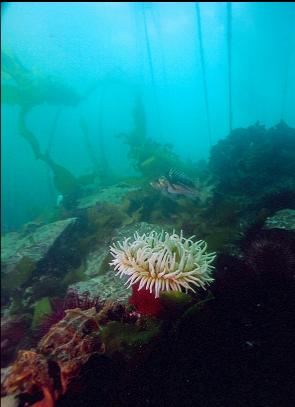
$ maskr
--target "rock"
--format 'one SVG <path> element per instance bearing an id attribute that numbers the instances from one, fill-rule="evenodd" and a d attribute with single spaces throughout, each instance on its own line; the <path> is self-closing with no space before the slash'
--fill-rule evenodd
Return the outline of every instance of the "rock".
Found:
<path id="1" fill-rule="evenodd" d="M 3 390 L 6 395 L 11 395 L 25 393 L 33 396 L 36 391 L 43 392 L 44 398 L 38 406 L 54 406 L 54 400 L 51 394 L 51 390 L 54 384 L 53 378 L 49 374 L 49 370 L 46 358 L 41 354 L 37 353 L 34 349 L 30 350 L 20 350 L 16 359 L 10 368 L 9 372 L 5 378 L 3 384 Z M 34 403 L 36 407 L 39 404 Z M 49 394 L 49 398 L 45 396 Z"/>
<path id="2" fill-rule="evenodd" d="M 25 259 L 27 263 L 34 264 L 37 268 L 45 263 L 48 267 L 47 261 L 52 264 L 52 254 L 57 251 L 58 253 L 63 255 L 72 250 L 66 242 L 68 235 L 77 221 L 77 218 L 70 218 L 42 226 L 35 229 L 30 233 L 24 236 L 18 233 L 8 233 L 1 238 L 1 264 L 2 272 L 6 274 L 10 273 L 16 270 L 18 264 Z"/>
<path id="3" fill-rule="evenodd" d="M 60 373 L 60 380 L 63 394 L 65 393 L 71 381 L 78 376 L 82 365 L 86 363 L 91 355 L 96 352 L 103 352 L 101 345 L 101 341 L 99 337 L 99 328 L 100 330 L 99 316 L 94 307 L 84 311 L 78 308 L 66 310 L 64 318 L 50 328 L 51 329 L 42 337 L 37 346 L 37 351 L 49 360 L 53 361 L 58 365 Z M 34 366 L 36 374 L 38 371 L 38 363 Z"/>
<path id="4" fill-rule="evenodd" d="M 104 246 L 101 246 L 92 251 L 87 255 L 86 262 L 86 269 L 85 274 L 90 277 L 94 277 L 106 273 L 109 269 L 109 265 L 111 258 L 109 251 L 109 246 L 111 244 L 117 241 L 122 240 L 126 237 L 133 236 L 136 231 L 140 234 L 148 233 L 154 231 L 160 233 L 163 229 L 167 231 L 172 232 L 171 226 L 161 226 L 144 222 L 136 223 L 118 228 L 114 234 L 110 237 L 109 244 Z"/>
<path id="5" fill-rule="evenodd" d="M 278 211 L 273 215 L 266 220 L 264 228 L 269 229 L 278 228 L 288 230 L 295 230 L 295 210 L 291 209 L 286 209 Z"/>
<path id="6" fill-rule="evenodd" d="M 109 253 L 109 247 L 107 246 L 102 246 L 91 252 L 87 255 L 86 262 L 86 267 L 85 274 L 89 277 L 93 277 L 104 274 L 108 269 L 109 271 L 109 263 L 111 259 L 111 257 Z"/>
<path id="7" fill-rule="evenodd" d="M 101 205 L 105 203 L 110 204 L 121 204 L 123 200 L 127 193 L 135 191 L 139 189 L 138 187 L 133 187 L 123 184 L 119 184 L 101 189 L 97 192 L 91 195 L 81 198 L 78 202 L 77 209 L 86 209 L 92 207 Z"/>
<path id="8" fill-rule="evenodd" d="M 101 300 L 111 300 L 126 303 L 131 294 L 131 288 L 127 289 L 124 285 L 124 280 L 115 275 L 114 271 L 110 269 L 102 275 L 97 276 L 87 281 L 83 281 L 73 284 L 68 288 L 73 289 L 80 295 L 81 295 L 87 291 L 89 292 L 91 298 L 97 297 Z"/>
<path id="9" fill-rule="evenodd" d="M 129 360 L 135 357 L 138 359 L 139 354 L 143 352 L 143 348 L 147 352 L 148 346 L 160 333 L 160 323 L 156 320 L 151 320 L 144 328 L 134 324 L 127 324 L 117 321 L 110 321 L 101 331 L 101 338 L 104 345 L 106 356 L 118 358 L 119 354 L 124 360 Z"/>
<path id="10" fill-rule="evenodd" d="M 24 341 L 26 334 L 28 331 L 31 323 L 31 319 L 29 315 L 23 314 L 25 315 L 17 315 L 5 316 L 1 317 L 1 367 L 7 366 L 13 359 L 16 353 L 17 348 L 19 348 Z"/>
<path id="11" fill-rule="evenodd" d="M 23 405 L 45 406 L 50 407 L 61 404 L 55 401 L 62 397 L 61 403 L 63 406 L 68 390 L 75 388 L 75 400 L 79 396 L 78 404 L 88 406 L 89 400 L 81 403 L 80 396 L 85 391 L 84 378 L 88 383 L 91 377 L 97 376 L 93 373 L 103 369 L 91 363 L 91 368 L 85 366 L 89 359 L 96 360 L 100 356 L 105 359 L 104 355 L 117 357 L 113 351 L 119 350 L 126 351 L 137 349 L 138 353 L 136 359 L 137 364 L 142 353 L 146 354 L 146 347 L 159 331 L 160 326 L 157 321 L 143 321 L 126 307 L 117 303 L 108 302 L 104 304 L 99 303 L 94 307 L 84 309 L 77 307 L 65 310 L 61 319 L 52 325 L 36 345 L 35 348 L 20 350 L 15 361 L 9 368 L 1 371 L 1 395 L 10 396 L 18 395 Z M 93 387 L 95 389 L 96 385 L 102 386 L 99 379 Z M 126 352 L 127 360 L 133 355 Z M 95 403 L 90 405 L 96 405 L 99 398 L 96 398 Z M 67 403 L 65 405 L 73 405 L 73 402 Z M 116 364 L 112 366 L 116 368 Z"/>
<path id="12" fill-rule="evenodd" d="M 140 235 L 154 231 L 158 233 L 159 233 L 163 230 L 172 233 L 173 229 L 170 225 L 164 225 L 152 224 L 145 222 L 138 222 L 140 223 L 136 223 L 118 228 L 116 232 L 111 239 L 112 243 L 117 241 L 122 240 L 126 237 L 133 236 L 137 231 Z"/>
<path id="13" fill-rule="evenodd" d="M 2 394 L 3 384 L 5 380 L 11 372 L 11 366 L 10 366 L 3 368 L 1 366 L 1 396 Z M 1 406 L 2 407 L 2 403 Z"/>
<path id="14" fill-rule="evenodd" d="M 87 281 L 82 281 L 69 286 L 82 294 L 86 291 L 89 291 L 91 297 L 98 297 L 103 300 L 110 299 L 116 300 L 122 302 L 126 302 L 131 294 L 131 289 L 128 289 L 124 286 L 125 280 L 115 275 L 115 271 L 110 268 L 109 264 L 112 258 L 109 250 L 109 246 L 104 246 L 98 248 L 87 255 L 85 275 L 93 278 Z M 110 239 L 109 243 L 112 244 L 117 241 L 121 241 L 126 237 L 132 236 L 137 231 L 139 234 L 148 233 L 152 231 L 161 232 L 163 229 L 170 232 L 172 231 L 171 226 L 161 226 L 144 222 L 140 222 L 118 228 Z"/>
<path id="15" fill-rule="evenodd" d="M 15 395 L 8 395 L 10 396 L 1 397 L 1 407 L 18 407 L 19 405 L 19 401 Z"/>

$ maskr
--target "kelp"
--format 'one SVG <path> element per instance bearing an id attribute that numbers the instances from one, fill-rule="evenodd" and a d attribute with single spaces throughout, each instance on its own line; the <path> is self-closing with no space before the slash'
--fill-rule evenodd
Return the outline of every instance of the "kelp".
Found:
<path id="1" fill-rule="evenodd" d="M 210 115 L 209 105 L 208 90 L 207 71 L 205 61 L 204 52 L 203 37 L 201 16 L 199 2 L 196 2 L 197 25 L 198 27 L 198 36 L 200 57 L 201 61 L 202 75 L 203 88 L 205 105 L 206 112 L 207 126 L 209 146 L 211 149 L 212 145 L 212 133 Z"/>
<path id="2" fill-rule="evenodd" d="M 53 173 L 53 181 L 56 189 L 63 194 L 67 194 L 75 192 L 79 189 L 79 183 L 76 177 L 68 170 L 64 167 L 54 162 L 52 158 L 46 154 L 41 156 L 41 158 L 51 169 Z"/>
<path id="3" fill-rule="evenodd" d="M 48 152 L 44 154 L 41 152 L 39 143 L 36 137 L 27 127 L 25 122 L 25 118 L 27 113 L 27 109 L 22 109 L 20 113 L 18 125 L 19 131 L 21 136 L 26 139 L 32 149 L 34 155 L 37 160 L 39 159 L 46 163 L 53 173 L 53 181 L 56 189 L 62 194 L 67 194 L 75 192 L 79 189 L 79 183 L 76 177 L 68 170 L 63 166 L 57 163 L 49 156 Z"/>
<path id="4" fill-rule="evenodd" d="M 31 80 L 31 74 L 30 72 L 13 53 L 5 51 L 1 51 L 1 73 L 5 73 L 9 78 L 14 80 L 17 85 L 21 87 L 27 87 Z"/>
<path id="5" fill-rule="evenodd" d="M 21 95 L 19 89 L 15 86 L 7 84 L 2 84 L 1 89 L 1 101 L 2 103 L 10 105 L 21 104 Z"/>
<path id="6" fill-rule="evenodd" d="M 107 160 L 105 150 L 104 136 L 104 132 L 103 125 L 105 100 L 106 92 L 106 88 L 105 84 L 102 88 L 101 92 L 99 108 L 98 115 L 98 136 L 99 154 L 101 163 L 101 167 L 102 167 L 105 174 L 108 174 L 109 170 L 109 166 Z"/>
<path id="7" fill-rule="evenodd" d="M 54 140 L 56 135 L 56 131 L 61 113 L 62 110 L 59 106 L 56 110 L 53 120 L 52 124 L 50 127 L 50 131 L 49 135 L 48 140 L 46 151 L 49 154 L 51 154 L 52 147 L 54 143 Z"/>
<path id="8" fill-rule="evenodd" d="M 86 121 L 85 118 L 81 117 L 80 122 L 80 127 L 82 131 L 84 144 L 85 144 L 86 151 L 88 154 L 89 158 L 93 165 L 95 169 L 95 171 L 98 175 L 102 176 L 103 172 L 103 169 L 97 157 L 94 152 L 94 149 L 91 143 L 89 135 L 89 129 Z"/>
<path id="9" fill-rule="evenodd" d="M 139 94 L 138 96 L 137 94 L 135 104 L 132 115 L 134 123 L 134 128 L 130 133 L 128 140 L 131 144 L 139 145 L 141 142 L 147 138 L 146 120 L 144 107 L 142 99 Z"/>
<path id="10" fill-rule="evenodd" d="M 75 106 L 87 97 L 92 90 L 96 89 L 98 83 L 92 84 L 87 89 L 83 95 L 78 94 L 75 90 L 58 79 L 51 76 L 44 75 L 39 72 L 29 70 L 25 67 L 16 56 L 3 51 L 1 54 L 1 70 L 5 75 L 7 80 L 12 83 L 3 84 L 1 95 L 2 97 L 2 103 L 6 103 L 12 105 L 19 105 L 28 109 L 45 102 L 51 105 L 62 105 Z"/>
<path id="11" fill-rule="evenodd" d="M 120 134 L 121 137 L 129 147 L 128 157 L 132 162 L 134 168 L 146 178 L 155 177 L 167 172 L 170 168 L 175 167 L 181 170 L 187 170 L 187 165 L 182 161 L 178 155 L 173 152 L 173 147 L 170 143 L 162 144 L 152 139 L 147 136 L 146 119 L 145 111 L 141 96 L 138 94 L 136 97 L 135 106 L 133 111 L 134 125 L 133 129 L 127 134 Z"/>
<path id="12" fill-rule="evenodd" d="M 28 129 L 25 122 L 25 118 L 27 111 L 26 109 L 22 109 L 20 113 L 18 124 L 18 129 L 21 136 L 25 139 L 26 139 L 30 146 L 36 159 L 42 159 L 42 155 L 40 150 L 40 146 L 38 141 L 34 134 Z"/>
<path id="13" fill-rule="evenodd" d="M 104 144 L 103 140 L 102 121 L 102 107 L 101 105 L 99 115 L 99 124 L 98 145 L 98 149 L 97 153 L 98 154 L 94 153 L 95 149 L 92 144 L 90 140 L 89 132 L 89 128 L 86 121 L 83 117 L 80 120 L 80 127 L 82 131 L 84 143 L 86 148 L 86 151 L 92 164 L 93 164 L 94 170 L 92 174 L 83 176 L 83 180 L 81 177 L 81 183 L 85 184 L 86 177 L 93 177 L 91 182 L 87 183 L 93 183 L 95 179 L 101 184 L 108 185 L 113 183 L 117 181 L 118 179 L 112 172 L 109 165 L 105 152 Z"/>

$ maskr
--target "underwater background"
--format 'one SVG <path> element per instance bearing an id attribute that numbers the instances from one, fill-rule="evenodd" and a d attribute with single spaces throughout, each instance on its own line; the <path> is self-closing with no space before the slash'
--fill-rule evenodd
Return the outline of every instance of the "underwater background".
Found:
<path id="1" fill-rule="evenodd" d="M 1 8 L 1 407 L 179 406 L 192 407 L 292 407 L 294 394 L 295 224 L 295 2 L 99 2 L 3 2 Z"/>
<path id="2" fill-rule="evenodd" d="M 62 2 L 57 6 L 50 3 L 12 3 L 5 8 L 2 19 L 2 51 L 13 55 L 31 76 L 53 77 L 57 82 L 52 101 L 39 100 L 27 114 L 28 127 L 36 134 L 41 150 L 50 150 L 51 157 L 78 177 L 94 170 L 93 156 L 101 163 L 100 152 L 102 143 L 108 167 L 103 172 L 111 171 L 118 176 L 140 175 L 134 171 L 128 155 L 128 147 L 118 135 L 132 131 L 133 121 L 132 113 L 138 96 L 145 110 L 147 136 L 161 143 L 171 143 L 175 152 L 184 160 L 195 161 L 208 158 L 210 146 L 206 114 L 197 19 L 194 3 L 76 3 L 71 6 Z M 241 2 L 232 4 L 232 56 L 231 60 L 233 127 L 246 127 L 259 121 L 267 127 L 275 125 L 283 118 L 289 126 L 294 126 L 295 83 L 294 74 L 294 3 L 245 3 Z M 3 94 L 2 106 L 2 230 L 13 230 L 55 205 L 58 193 L 52 184 L 52 174 L 43 161 L 36 160 L 29 144 L 18 133 L 17 122 L 20 106 L 12 101 L 7 105 Z M 227 30 L 227 3 L 200 3 L 202 31 L 212 145 L 229 134 L 229 104 Z M 89 138 L 87 143 L 81 125 L 82 119 L 88 128 Z M 1 79 L 5 86 L 13 82 L 5 73 Z M 75 101 L 75 96 L 86 94 L 85 98 Z"/>

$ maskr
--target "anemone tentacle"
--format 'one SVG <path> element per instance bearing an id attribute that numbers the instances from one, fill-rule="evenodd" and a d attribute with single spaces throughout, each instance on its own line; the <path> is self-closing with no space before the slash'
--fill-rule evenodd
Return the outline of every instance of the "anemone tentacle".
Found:
<path id="1" fill-rule="evenodd" d="M 139 284 L 138 290 L 145 289 L 155 294 L 155 298 L 159 297 L 161 291 L 186 291 L 190 290 L 195 291 L 192 286 L 204 288 L 213 281 L 212 274 L 213 267 L 212 263 L 216 257 L 214 253 L 207 253 L 207 245 L 205 241 L 201 240 L 193 242 L 194 235 L 187 239 L 184 237 L 181 230 L 180 236 L 174 232 L 170 235 L 166 232 L 156 233 L 154 231 L 146 234 L 140 235 L 136 232 L 132 238 L 125 238 L 123 242 L 118 242 L 109 248 L 113 257 L 111 264 L 119 277 L 127 276 L 128 278 L 125 284 L 129 287 L 135 284 Z"/>

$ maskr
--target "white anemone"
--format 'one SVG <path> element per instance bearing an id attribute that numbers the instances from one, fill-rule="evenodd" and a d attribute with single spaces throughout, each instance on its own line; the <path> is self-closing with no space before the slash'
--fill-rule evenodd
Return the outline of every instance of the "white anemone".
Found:
<path id="1" fill-rule="evenodd" d="M 129 277 L 126 282 L 129 286 L 139 283 L 139 290 L 145 289 L 155 293 L 155 297 L 158 298 L 161 291 L 186 291 L 191 290 L 195 292 L 193 286 L 204 288 L 214 280 L 211 275 L 213 268 L 212 263 L 215 257 L 215 253 L 207 253 L 207 244 L 202 240 L 195 242 L 192 240 L 194 236 L 187 239 L 183 237 L 182 231 L 178 236 L 175 232 L 171 235 L 163 231 L 160 233 L 153 232 L 141 235 L 135 232 L 133 239 L 129 238 L 125 238 L 123 242 L 118 242 L 109 248 L 113 258 L 111 264 L 117 272 L 116 275 Z"/>

